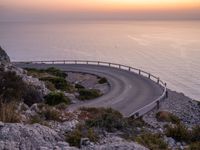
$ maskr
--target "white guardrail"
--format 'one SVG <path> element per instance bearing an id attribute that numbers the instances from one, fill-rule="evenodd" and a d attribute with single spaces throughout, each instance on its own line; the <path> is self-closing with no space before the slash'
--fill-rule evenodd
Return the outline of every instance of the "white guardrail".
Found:
<path id="1" fill-rule="evenodd" d="M 132 72 L 142 76 L 146 77 L 160 85 L 163 89 L 163 91 L 162 95 L 158 97 L 158 98 L 154 100 L 150 103 L 141 108 L 136 111 L 132 113 L 128 116 L 126 117 L 132 117 L 137 118 L 145 114 L 155 108 L 159 108 L 160 104 L 160 102 L 166 98 L 168 96 L 167 91 L 167 84 L 161 80 L 160 79 L 160 78 L 153 75 L 140 69 L 135 68 L 128 66 L 115 63 L 106 62 L 100 61 L 96 61 L 78 60 L 50 60 L 46 61 L 32 61 L 16 62 L 13 63 L 17 63 L 34 64 L 85 64 L 96 65 L 113 67 Z"/>

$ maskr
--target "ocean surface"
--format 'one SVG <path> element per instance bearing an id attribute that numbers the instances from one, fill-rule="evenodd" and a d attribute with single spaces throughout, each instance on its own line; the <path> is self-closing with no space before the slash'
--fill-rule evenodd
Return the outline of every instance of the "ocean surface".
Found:
<path id="1" fill-rule="evenodd" d="M 87 22 L 38 23 L 12 23 L 0 22 L 0 44 L 7 52 L 13 61 L 32 60 L 70 59 L 99 60 L 124 64 L 139 68 L 158 76 L 167 83 L 169 88 L 183 93 L 188 96 L 200 101 L 200 21 L 103 21 L 95 22 L 89 21 Z"/>

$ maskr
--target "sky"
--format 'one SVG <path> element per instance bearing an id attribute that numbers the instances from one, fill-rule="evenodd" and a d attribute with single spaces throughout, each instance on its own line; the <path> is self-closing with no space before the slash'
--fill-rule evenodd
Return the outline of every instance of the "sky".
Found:
<path id="1" fill-rule="evenodd" d="M 21 20 L 58 19 L 120 19 L 200 19 L 200 0 L 0 0 L 0 20 Z"/>

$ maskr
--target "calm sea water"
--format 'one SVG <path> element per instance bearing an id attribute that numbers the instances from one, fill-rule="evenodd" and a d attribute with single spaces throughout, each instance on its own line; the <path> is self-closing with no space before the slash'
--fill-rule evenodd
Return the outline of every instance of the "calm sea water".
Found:
<path id="1" fill-rule="evenodd" d="M 144 21 L 138 22 L 134 21 L 102 22 L 91 22 L 45 23 L 0 23 L 0 44 L 8 53 L 13 61 L 26 60 L 38 60 L 61 59 L 81 59 L 106 61 L 120 63 L 143 69 L 152 73 L 158 76 L 162 79 L 167 82 L 170 89 L 182 92 L 191 97 L 200 100 L 200 22 L 188 22 L 184 21 L 178 22 L 173 21 L 153 22 Z"/>

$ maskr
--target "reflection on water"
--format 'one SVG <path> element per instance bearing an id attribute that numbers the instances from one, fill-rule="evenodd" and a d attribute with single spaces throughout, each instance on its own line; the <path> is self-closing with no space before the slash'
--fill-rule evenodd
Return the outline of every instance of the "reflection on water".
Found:
<path id="1" fill-rule="evenodd" d="M 140 68 L 159 76 L 168 83 L 169 88 L 182 92 L 191 97 L 198 99 L 200 99 L 200 22 L 149 22 L 145 21 L 141 22 L 136 22 L 132 21 L 128 22 L 118 22 L 99 22 L 65 23 L 44 24 L 38 23 L 0 23 L 0 43 L 7 51 L 11 57 L 12 60 L 35 60 L 58 59 L 82 59 L 107 61 L 125 64 Z"/>

